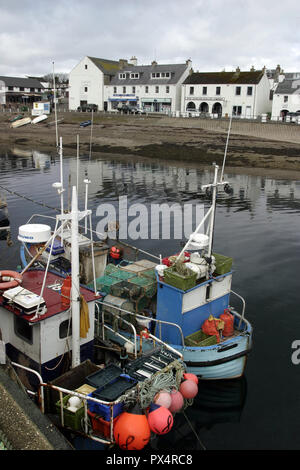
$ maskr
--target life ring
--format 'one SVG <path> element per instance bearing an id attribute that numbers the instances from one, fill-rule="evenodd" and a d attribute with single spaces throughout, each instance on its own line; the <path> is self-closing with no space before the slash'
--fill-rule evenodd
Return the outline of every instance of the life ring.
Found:
<path id="1" fill-rule="evenodd" d="M 15 287 L 21 284 L 22 282 L 22 276 L 20 273 L 8 270 L 3 270 L 5 271 L 0 271 L 0 290 L 4 290 Z"/>

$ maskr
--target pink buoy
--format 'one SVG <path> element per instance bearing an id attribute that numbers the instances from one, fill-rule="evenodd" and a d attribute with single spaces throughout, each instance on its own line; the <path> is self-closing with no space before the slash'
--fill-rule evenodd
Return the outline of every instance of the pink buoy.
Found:
<path id="1" fill-rule="evenodd" d="M 182 394 L 178 391 L 174 389 L 171 393 L 171 404 L 169 408 L 169 410 L 173 413 L 175 413 L 179 411 L 183 407 L 184 401 Z"/>
<path id="2" fill-rule="evenodd" d="M 184 379 L 187 380 L 193 380 L 198 386 L 198 378 L 195 374 L 189 373 L 184 373 L 183 376 Z"/>
<path id="3" fill-rule="evenodd" d="M 189 399 L 193 398 L 197 395 L 198 391 L 198 385 L 192 380 L 186 380 L 182 382 L 179 388 L 180 393 L 181 393 L 184 398 Z"/>
<path id="4" fill-rule="evenodd" d="M 161 391 L 155 395 L 154 399 L 154 403 L 156 404 L 164 407 L 168 409 L 171 404 L 171 397 L 170 393 L 164 390 Z"/>
<path id="5" fill-rule="evenodd" d="M 149 426 L 152 432 L 159 435 L 163 435 L 169 432 L 173 425 L 173 417 L 171 411 L 164 407 L 165 406 L 160 406 L 152 402 L 149 409 L 148 420 Z"/>

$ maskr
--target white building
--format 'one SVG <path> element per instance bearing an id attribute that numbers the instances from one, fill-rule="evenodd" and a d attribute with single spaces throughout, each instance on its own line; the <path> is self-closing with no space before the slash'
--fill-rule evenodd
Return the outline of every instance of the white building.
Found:
<path id="1" fill-rule="evenodd" d="M 257 71 L 252 68 L 250 71 L 241 72 L 238 67 L 236 71 L 228 72 L 223 72 L 193 73 L 187 77 L 182 86 L 181 112 L 189 111 L 196 115 L 200 113 L 216 115 L 221 117 L 234 115 L 232 116 L 243 118 L 255 118 L 259 115 L 266 113 L 271 112 L 272 104 L 270 93 L 270 84 L 265 69 Z"/>
<path id="2" fill-rule="evenodd" d="M 285 79 L 279 83 L 274 93 L 273 98 L 272 114 L 271 119 L 274 120 L 288 120 L 291 115 L 287 113 L 300 113 L 300 73 L 285 73 Z"/>
<path id="3" fill-rule="evenodd" d="M 119 70 L 111 80 L 109 84 L 105 86 L 105 99 L 108 103 L 108 110 L 116 109 L 123 104 L 135 106 L 150 112 L 174 113 L 181 110 L 181 85 L 190 72 L 192 63 L 189 59 L 183 64 L 165 64 L 161 65 L 154 61 L 149 65 L 137 65 L 137 60 L 133 56 L 131 63 L 127 63 L 123 68 Z"/>
<path id="4" fill-rule="evenodd" d="M 30 105 L 34 102 L 41 100 L 44 89 L 42 84 L 36 79 L 16 77 L 0 76 L 0 104 L 8 108 L 17 108 L 22 105 Z"/>
<path id="5" fill-rule="evenodd" d="M 94 104 L 98 106 L 98 110 L 105 110 L 104 99 L 104 86 L 108 84 L 114 75 L 122 66 L 122 60 L 118 61 L 115 61 L 91 57 L 86 56 L 73 68 L 69 75 L 69 110 L 77 110 L 78 107 L 88 104 Z"/>

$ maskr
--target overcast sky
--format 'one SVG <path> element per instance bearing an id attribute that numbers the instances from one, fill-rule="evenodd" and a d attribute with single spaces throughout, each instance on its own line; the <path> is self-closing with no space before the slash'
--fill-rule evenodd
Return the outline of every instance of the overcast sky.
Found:
<path id="1" fill-rule="evenodd" d="M 257 69 L 261 69 L 264 65 L 268 68 L 275 68 L 279 63 L 285 71 L 300 71 L 300 0 L 110 0 L 0 0 L 0 74 L 9 76 L 42 75 L 52 72 L 54 62 L 55 73 L 63 72 L 68 73 L 85 55 L 114 60 L 122 58 L 129 59 L 135 54 L 139 64 L 148 64 L 155 59 L 160 63 L 183 63 L 190 57 L 195 71 L 209 71 L 232 70 L 239 66 L 241 70 L 249 70 L 252 65 Z"/>

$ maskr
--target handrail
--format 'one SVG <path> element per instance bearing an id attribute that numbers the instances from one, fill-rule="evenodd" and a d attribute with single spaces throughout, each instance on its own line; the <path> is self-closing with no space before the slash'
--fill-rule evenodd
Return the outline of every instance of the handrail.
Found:
<path id="1" fill-rule="evenodd" d="M 103 305 L 110 307 L 112 307 L 118 310 L 127 314 L 132 315 L 136 318 L 141 318 L 139 319 L 144 320 L 146 318 L 150 321 L 152 321 L 157 322 L 161 328 L 161 323 L 169 325 L 174 326 L 178 329 L 181 336 L 182 345 L 183 347 L 185 346 L 183 333 L 181 327 L 175 323 L 170 322 L 162 320 L 159 320 L 155 318 L 146 317 L 140 314 L 134 313 L 136 312 L 131 312 L 116 306 L 107 303 L 97 299 L 97 303 L 101 303 Z M 164 345 L 170 349 L 173 349 L 167 343 L 163 343 Z M 160 341 L 162 341 L 161 338 L 161 329 L 160 332 Z"/>
<path id="2" fill-rule="evenodd" d="M 244 298 L 242 296 L 231 290 L 231 293 L 238 297 L 242 302 L 242 312 L 240 318 L 239 324 L 238 327 L 242 326 L 241 325 L 241 322 L 245 320 L 244 319 L 246 304 Z"/>
<path id="3" fill-rule="evenodd" d="M 137 357 L 136 334 L 136 330 L 133 324 L 122 318 L 122 321 L 131 327 L 133 331 L 134 339 L 134 343 L 125 337 L 120 334 L 121 333 L 116 332 L 111 328 L 107 325 L 105 325 L 104 318 L 104 313 L 102 310 L 102 319 L 103 331 L 102 329 L 103 335 L 103 340 L 104 338 L 104 328 L 105 328 L 113 332 L 118 336 L 134 345 L 134 353 L 135 357 Z M 116 315 L 115 314 L 114 312 L 108 312 L 111 313 L 112 315 Z M 113 305 L 113 308 L 117 308 L 119 307 L 114 307 Z"/>
<path id="4" fill-rule="evenodd" d="M 40 374 L 36 371 L 35 370 L 17 363 L 15 362 L 10 362 L 10 364 L 16 367 L 18 367 L 32 373 L 38 377 L 40 384 L 41 395 L 39 397 L 38 395 L 40 406 L 41 404 L 41 410 L 43 414 L 45 412 L 44 401 L 44 396 L 43 389 L 41 386 L 43 382 L 43 380 Z M 28 392 L 32 392 L 33 391 L 27 390 Z"/>

